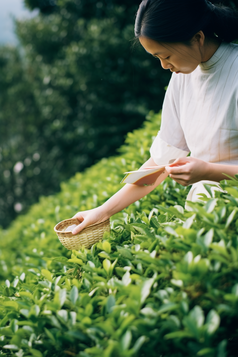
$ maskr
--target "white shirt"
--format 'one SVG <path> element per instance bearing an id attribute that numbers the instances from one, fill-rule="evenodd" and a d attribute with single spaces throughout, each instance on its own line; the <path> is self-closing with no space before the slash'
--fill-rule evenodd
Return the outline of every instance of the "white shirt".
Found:
<path id="1" fill-rule="evenodd" d="M 169 160 L 187 156 L 190 151 L 191 156 L 209 162 L 238 165 L 238 45 L 230 43 L 222 43 L 212 57 L 206 62 L 201 64 L 190 74 L 177 74 L 173 73 L 166 93 L 162 111 L 162 119 L 161 128 L 151 147 L 151 156 L 157 165 L 169 164 Z"/>

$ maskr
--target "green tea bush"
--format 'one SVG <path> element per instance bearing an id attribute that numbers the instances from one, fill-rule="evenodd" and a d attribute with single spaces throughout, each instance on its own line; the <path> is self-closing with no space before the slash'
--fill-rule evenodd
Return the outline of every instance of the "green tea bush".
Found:
<path id="1" fill-rule="evenodd" d="M 78 174 L 68 182 L 62 184 L 62 191 L 57 195 L 41 199 L 40 203 L 33 206 L 27 215 L 19 217 L 7 231 L 1 231 L 0 255 L 1 270 L 0 307 L 0 355 L 21 357 L 26 356 L 46 357 L 53 356 L 73 356 L 86 357 L 93 356 L 118 357 L 143 356 L 184 357 L 196 356 L 217 357 L 237 357 L 238 275 L 238 226 L 237 222 L 238 202 L 238 177 L 221 182 L 224 192 L 216 192 L 216 197 L 203 197 L 203 203 L 190 203 L 191 211 L 183 209 L 188 190 L 169 179 L 155 189 L 152 193 L 111 218 L 111 233 L 105 233 L 103 240 L 88 249 L 69 252 L 60 244 L 52 228 L 58 221 L 73 216 L 77 211 L 96 207 L 118 190 L 124 170 L 136 169 L 148 158 L 151 139 L 156 134 L 159 123 L 159 115 L 150 115 L 143 128 L 128 135 L 125 145 L 120 149 L 122 155 L 101 161 L 82 174 Z M 206 186 L 207 192 L 211 194 L 210 186 Z"/>

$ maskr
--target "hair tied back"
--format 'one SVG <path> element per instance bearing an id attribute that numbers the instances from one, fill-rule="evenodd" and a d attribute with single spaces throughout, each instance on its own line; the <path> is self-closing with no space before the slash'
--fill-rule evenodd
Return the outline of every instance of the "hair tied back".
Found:
<path id="1" fill-rule="evenodd" d="M 140 5 L 136 16 L 135 27 L 135 38 L 142 36 L 146 37 L 158 42 L 186 42 L 191 40 L 198 31 L 203 31 L 206 37 L 210 38 L 219 37 L 220 41 L 231 42 L 238 39 L 238 14 L 236 10 L 223 5 L 214 5 L 211 1 L 207 0 L 143 0 Z"/>
<path id="2" fill-rule="evenodd" d="M 146 11 L 148 6 L 150 2 L 150 0 L 143 0 L 141 4 L 142 7 L 143 5 L 143 11 L 141 12 L 145 12 Z"/>
<path id="3" fill-rule="evenodd" d="M 139 36 L 140 31 L 137 29 L 139 29 L 143 19 L 145 13 L 149 5 L 150 1 L 151 0 L 143 0 L 140 4 L 137 14 L 135 25 L 134 31 L 135 29 L 135 35 L 136 37 Z"/>
<path id="4" fill-rule="evenodd" d="M 213 12 L 214 10 L 215 12 L 216 6 L 214 4 L 207 0 L 206 1 L 206 2 L 209 8 L 209 10 Z"/>
<path id="5" fill-rule="evenodd" d="M 231 42 L 237 39 L 238 37 L 238 11 L 228 7 L 221 4 L 219 5 L 215 5 L 210 2 L 211 1 L 206 0 L 207 5 L 211 14 L 211 25 L 210 29 L 212 29 L 213 34 L 215 37 L 219 37 L 220 40 L 227 42 Z"/>

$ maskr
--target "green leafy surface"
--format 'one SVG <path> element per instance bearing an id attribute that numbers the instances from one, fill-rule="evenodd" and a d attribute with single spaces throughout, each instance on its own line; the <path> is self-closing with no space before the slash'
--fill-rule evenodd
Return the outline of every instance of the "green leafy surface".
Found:
<path id="1" fill-rule="evenodd" d="M 27 215 L 19 217 L 7 231 L 1 231 L 0 254 L 1 276 L 0 297 L 0 353 L 4 356 L 41 356 L 46 357 L 57 356 L 102 356 L 111 357 L 148 356 L 179 357 L 202 356 L 212 357 L 223 356 L 235 357 L 237 353 L 238 277 L 237 199 L 238 179 L 224 180 L 221 184 L 225 192 L 216 192 L 213 198 L 204 197 L 202 203 L 190 203 L 191 211 L 184 210 L 184 204 L 188 190 L 168 179 L 149 195 L 111 218 L 111 233 L 105 233 L 103 240 L 87 250 L 67 251 L 59 242 L 53 230 L 54 225 L 59 221 L 72 216 L 79 210 L 90 209 L 102 203 L 121 187 L 120 183 L 124 171 L 136 169 L 149 157 L 149 148 L 159 126 L 160 117 L 150 115 L 144 127 L 127 136 L 126 144 L 121 149 L 121 156 L 104 159 L 83 174 L 78 174 L 69 181 L 62 184 L 61 192 L 57 195 L 41 199 L 40 203 L 33 206 Z"/>

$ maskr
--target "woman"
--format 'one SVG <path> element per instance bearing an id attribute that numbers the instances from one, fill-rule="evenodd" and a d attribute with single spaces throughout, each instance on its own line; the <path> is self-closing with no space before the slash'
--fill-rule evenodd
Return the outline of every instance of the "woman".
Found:
<path id="1" fill-rule="evenodd" d="M 165 97 L 162 112 L 162 121 L 161 128 L 151 148 L 151 157 L 142 167 L 166 164 L 166 170 L 163 174 L 164 180 L 168 175 L 173 179 L 184 186 L 193 185 L 188 197 L 189 200 L 196 200 L 197 194 L 203 192 L 203 182 L 216 183 L 225 178 L 224 173 L 233 176 L 238 172 L 238 45 L 229 43 L 238 38 L 238 14 L 229 8 L 215 6 L 206 0 L 143 0 L 137 13 L 135 25 L 135 35 L 147 52 L 160 60 L 162 67 L 173 72 Z M 72 233 L 76 234 L 88 225 L 103 221 L 152 191 L 157 185 L 156 181 L 153 186 L 146 187 L 127 184 L 106 202 L 101 206 L 89 211 L 80 212 L 75 215 L 82 223 L 77 226 Z M 168 165 L 171 159 L 176 159 L 172 165 Z"/>

